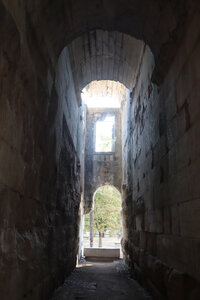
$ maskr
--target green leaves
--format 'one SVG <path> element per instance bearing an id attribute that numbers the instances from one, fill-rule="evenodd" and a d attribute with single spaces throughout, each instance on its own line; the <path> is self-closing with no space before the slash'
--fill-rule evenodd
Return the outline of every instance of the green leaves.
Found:
<path id="1" fill-rule="evenodd" d="M 99 144 L 98 145 L 98 152 L 111 152 L 112 150 L 112 137 L 106 136 L 105 134 L 103 135 L 104 134 L 99 134 L 98 139 Z"/>
<path id="2" fill-rule="evenodd" d="M 94 224 L 95 230 L 102 233 L 106 231 L 108 229 L 111 235 L 113 234 L 115 230 L 120 232 L 120 219 L 121 199 L 120 194 L 116 189 L 111 186 L 104 186 L 100 188 L 99 188 L 96 193 L 94 197 Z"/>
<path id="3" fill-rule="evenodd" d="M 121 198 L 120 194 L 114 187 L 110 186 L 104 186 L 100 188 L 99 188 L 95 194 L 94 197 L 94 229 L 95 235 L 98 231 L 99 235 L 99 247 L 102 247 L 102 236 L 108 229 L 110 237 L 114 235 L 115 231 L 120 232 L 120 218 L 121 202 Z M 84 232 L 89 232 L 90 230 L 90 214 L 86 214 L 88 215 L 85 215 L 85 223 Z"/>

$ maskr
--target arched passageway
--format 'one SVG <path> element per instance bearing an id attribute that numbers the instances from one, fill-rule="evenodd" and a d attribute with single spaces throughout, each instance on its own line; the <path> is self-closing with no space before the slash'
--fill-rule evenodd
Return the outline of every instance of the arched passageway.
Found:
<path id="1" fill-rule="evenodd" d="M 24 33 L 25 29 L 29 30 L 33 35 L 35 42 L 29 37 L 28 44 L 31 48 L 32 53 L 34 56 L 34 49 L 40 45 L 42 57 L 45 58 L 45 54 L 49 52 L 53 64 L 64 47 L 78 37 L 94 29 L 99 29 L 113 31 L 117 31 L 128 34 L 135 38 L 143 40 L 151 49 L 155 56 L 157 64 L 154 79 L 159 82 L 165 73 L 168 65 L 174 56 L 185 29 L 185 23 L 190 16 L 195 6 L 195 1 L 186 0 L 182 2 L 176 0 L 172 2 L 168 0 L 164 2 L 160 0 L 124 1 L 119 0 L 117 1 L 84 1 L 67 2 L 62 0 L 57 3 L 52 2 L 48 0 L 42 2 L 38 0 L 32 3 L 22 1 L 21 9 L 17 8 L 7 1 L 2 1 L 8 11 L 16 22 L 20 32 Z M 42 40 L 45 43 L 40 44 Z"/>
<path id="2" fill-rule="evenodd" d="M 81 104 L 80 94 L 83 87 L 93 80 L 117 80 L 129 88 L 122 116 L 122 164 L 119 168 L 117 187 L 121 190 L 123 201 L 123 212 L 126 218 L 123 246 L 127 255 L 126 259 L 130 267 L 135 270 L 138 277 L 158 298 L 163 296 L 169 299 L 199 299 L 200 268 L 199 263 L 199 172 L 199 69 L 199 2 L 190 0 L 180 1 L 141 0 L 123 1 L 63 1 L 30 1 L 20 0 L 17 4 L 7 0 L 0 0 L 0 7 L 0 142 L 0 235 L 1 239 L 0 298 L 14 300 L 23 299 L 49 299 L 53 291 L 75 267 L 78 248 L 79 214 L 80 199 L 82 194 L 81 210 L 88 210 L 91 202 L 87 201 L 84 162 L 85 158 L 84 149 L 88 145 L 85 139 L 86 110 Z M 118 165 L 117 159 L 113 164 Z"/>
<path id="3" fill-rule="evenodd" d="M 85 239 L 83 244 L 83 248 L 88 247 L 94 247 L 115 248 L 120 247 L 120 240 L 122 236 L 121 219 L 121 196 L 118 190 L 112 186 L 106 185 L 97 189 L 94 194 L 93 199 L 93 205 L 90 213 L 84 216 L 85 221 L 84 224 L 84 229 Z"/>
<path id="4" fill-rule="evenodd" d="M 138 70 L 144 50 L 144 42 L 136 39 L 126 34 L 120 33 L 119 31 L 111 32 L 100 30 L 94 30 L 96 31 L 91 31 L 74 40 L 68 47 L 72 68 L 72 72 L 74 77 L 78 100 L 80 96 L 80 91 L 92 81 L 99 80 L 105 80 L 118 81 L 131 91 L 135 85 Z"/>
<path id="5" fill-rule="evenodd" d="M 99 187 L 107 184 L 115 186 L 121 192 L 122 172 L 122 137 L 121 133 L 122 123 L 122 105 L 126 100 L 126 95 L 130 94 L 124 85 L 118 82 L 107 81 L 103 80 L 104 81 L 96 81 L 92 82 L 86 87 L 87 89 L 85 92 L 86 98 L 90 96 L 90 102 L 97 100 L 100 94 L 100 102 L 105 104 L 100 107 L 96 106 L 88 107 L 86 114 L 85 151 L 84 155 L 85 161 L 84 168 L 84 209 L 85 213 L 89 212 L 93 203 L 93 196 L 95 192 Z M 108 149 L 104 149 L 105 144 L 103 140 L 107 141 L 109 139 L 110 141 Z M 99 128 L 100 140 L 101 145 L 98 145 L 98 130 Z M 111 104 L 119 103 L 117 106 L 113 105 L 113 107 L 108 105 L 109 100 Z M 106 101 L 102 100 L 106 97 Z M 99 125 L 103 128 L 98 127 Z M 97 145 L 99 146 L 97 150 Z"/>

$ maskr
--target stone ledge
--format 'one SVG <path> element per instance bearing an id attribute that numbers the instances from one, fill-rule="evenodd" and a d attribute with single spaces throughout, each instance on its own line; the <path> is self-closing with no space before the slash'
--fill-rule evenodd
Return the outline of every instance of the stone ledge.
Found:
<path id="1" fill-rule="evenodd" d="M 120 248 L 84 248 L 84 256 L 87 258 L 91 257 L 94 258 L 106 258 L 119 259 L 120 257 Z"/>

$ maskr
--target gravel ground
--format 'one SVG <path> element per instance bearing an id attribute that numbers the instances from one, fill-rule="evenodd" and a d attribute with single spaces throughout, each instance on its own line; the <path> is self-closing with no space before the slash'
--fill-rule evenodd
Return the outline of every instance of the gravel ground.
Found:
<path id="1" fill-rule="evenodd" d="M 56 290 L 52 300 L 72 300 L 77 299 L 100 300 L 126 300 L 124 299 L 133 300 L 153 300 L 144 289 L 135 280 L 130 277 L 128 268 L 123 260 L 119 260 L 114 262 L 98 263 L 89 262 L 83 261 L 72 273 L 66 280 L 63 285 Z"/>

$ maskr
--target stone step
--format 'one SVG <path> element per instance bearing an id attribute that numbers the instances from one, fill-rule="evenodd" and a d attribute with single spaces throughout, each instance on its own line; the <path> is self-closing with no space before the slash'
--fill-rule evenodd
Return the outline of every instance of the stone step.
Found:
<path id="1" fill-rule="evenodd" d="M 104 259 L 115 260 L 120 259 L 120 248 L 93 248 L 87 247 L 89 248 L 84 248 L 84 255 L 86 259 L 100 259 L 106 260 Z"/>

